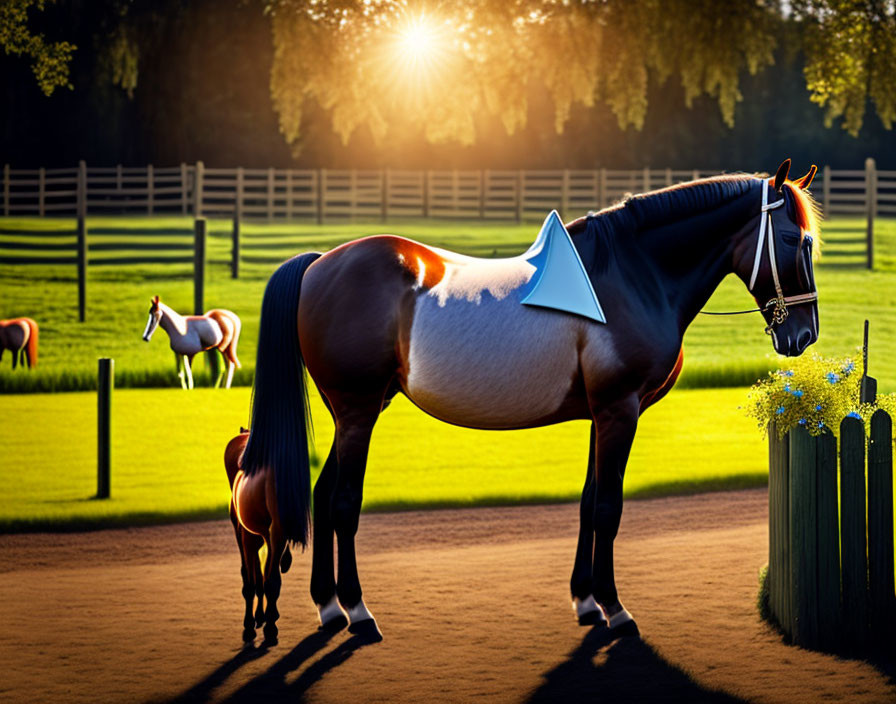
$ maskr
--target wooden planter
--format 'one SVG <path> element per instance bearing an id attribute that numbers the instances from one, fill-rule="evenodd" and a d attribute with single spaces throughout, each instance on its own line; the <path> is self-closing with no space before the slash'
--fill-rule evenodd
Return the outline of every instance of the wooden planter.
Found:
<path id="1" fill-rule="evenodd" d="M 892 419 L 880 409 L 872 417 L 870 438 L 866 437 L 862 421 L 848 417 L 841 422 L 839 456 L 836 439 L 830 432 L 814 437 L 800 427 L 779 438 L 773 424 L 769 430 L 769 553 L 768 586 L 770 612 L 795 644 L 828 650 L 862 650 L 875 641 L 893 641 L 896 624 L 896 592 L 894 588 L 894 550 L 892 458 Z"/>

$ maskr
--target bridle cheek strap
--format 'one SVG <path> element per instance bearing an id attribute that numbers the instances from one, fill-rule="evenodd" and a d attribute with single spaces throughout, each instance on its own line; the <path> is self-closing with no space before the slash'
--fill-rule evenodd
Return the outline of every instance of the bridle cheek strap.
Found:
<path id="1" fill-rule="evenodd" d="M 783 323 L 788 316 L 788 306 L 808 303 L 817 300 L 817 290 L 809 293 L 785 297 L 780 283 L 775 250 L 775 240 L 771 211 L 784 205 L 784 198 L 768 204 L 768 190 L 763 183 L 759 233 L 753 267 L 748 290 L 753 291 L 760 266 L 763 250 L 763 244 L 767 243 L 767 247 L 770 265 L 776 296 L 765 305 L 762 310 L 774 309 L 772 313 L 772 320 L 766 328 L 766 333 L 771 334 L 774 325 Z M 766 238 L 766 229 L 768 233 Z"/>

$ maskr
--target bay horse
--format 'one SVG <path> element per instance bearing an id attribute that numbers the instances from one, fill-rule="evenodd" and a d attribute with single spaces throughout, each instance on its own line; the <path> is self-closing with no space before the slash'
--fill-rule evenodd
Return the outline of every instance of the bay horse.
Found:
<path id="1" fill-rule="evenodd" d="M 171 348 L 175 354 L 176 366 L 183 389 L 190 389 L 194 387 L 191 366 L 195 354 L 213 349 L 219 350 L 227 363 L 225 388 L 231 388 L 234 369 L 242 367 L 236 355 L 241 326 L 241 321 L 234 312 L 224 309 L 212 309 L 202 315 L 182 316 L 161 301 L 157 295 L 152 298 L 148 321 L 143 336 L 144 341 L 149 342 L 153 333 L 159 325 L 168 333 Z M 221 370 L 215 382 L 217 388 L 220 384 L 225 370 Z"/>
<path id="2" fill-rule="evenodd" d="M 818 322 L 811 235 L 817 235 L 817 215 L 807 189 L 816 169 L 796 181 L 788 180 L 789 158 L 771 179 L 745 175 L 717 176 L 626 198 L 623 202 L 570 223 L 567 229 L 606 314 L 605 324 L 567 313 L 521 305 L 521 292 L 533 270 L 524 259 L 475 259 L 391 235 L 372 236 L 339 246 L 325 254 L 305 253 L 285 262 L 270 278 L 263 296 L 250 433 L 242 463 L 243 473 L 274 472 L 278 486 L 279 513 L 285 539 L 305 545 L 311 529 L 306 368 L 335 421 L 334 442 L 313 490 L 313 552 L 310 590 L 323 626 L 348 619 L 351 632 L 379 635 L 378 625 L 363 601 L 354 547 L 369 444 L 376 420 L 393 396 L 401 391 L 420 409 L 448 423 L 479 429 L 528 428 L 577 419 L 591 420 L 590 449 L 580 507 L 580 528 L 570 584 L 573 607 L 580 623 L 615 628 L 633 620 L 618 598 L 614 576 L 613 546 L 622 513 L 624 472 L 640 414 L 670 391 L 681 370 L 683 333 L 729 272 L 741 277 L 756 300 L 777 353 L 796 357 L 818 338 Z M 334 535 L 339 556 L 334 566 Z"/>
<path id="3" fill-rule="evenodd" d="M 22 365 L 26 364 L 29 369 L 36 367 L 38 362 L 38 343 L 39 333 L 38 324 L 32 319 L 24 317 L 6 320 L 0 320 L 0 360 L 4 350 L 8 349 L 12 351 L 12 367 L 14 370 L 21 358 Z"/>
<path id="4" fill-rule="evenodd" d="M 224 454 L 225 467 L 231 490 L 230 515 L 241 557 L 242 594 L 245 601 L 243 640 L 249 642 L 255 638 L 255 629 L 264 626 L 265 643 L 276 643 L 278 631 L 276 623 L 279 617 L 277 606 L 281 585 L 281 574 L 288 571 L 292 562 L 291 552 L 280 527 L 273 475 L 268 471 L 257 472 L 250 477 L 240 471 L 240 463 L 248 437 L 248 431 L 242 427 L 239 434 L 229 441 Z M 266 545 L 265 566 L 261 565 L 259 550 Z"/>

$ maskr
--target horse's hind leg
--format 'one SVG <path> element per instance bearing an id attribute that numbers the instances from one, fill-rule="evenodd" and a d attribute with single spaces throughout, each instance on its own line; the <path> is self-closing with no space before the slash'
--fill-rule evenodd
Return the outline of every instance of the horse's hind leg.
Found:
<path id="1" fill-rule="evenodd" d="M 264 631 L 265 642 L 271 645 L 276 644 L 278 633 L 276 622 L 279 618 L 277 603 L 280 594 L 282 582 L 280 568 L 280 563 L 285 547 L 285 540 L 278 524 L 274 522 L 271 527 L 267 544 L 267 553 L 264 571 L 265 620 Z"/>
<path id="2" fill-rule="evenodd" d="M 251 544 L 251 538 L 257 538 L 240 526 L 234 507 L 231 501 L 230 515 L 240 553 L 241 561 L 242 593 L 245 604 L 243 639 L 247 643 L 255 638 L 255 622 L 253 616 L 253 609 L 255 597 L 255 579 L 260 577 L 253 568 L 251 561 L 258 562 L 257 545 L 253 552 Z"/>
<path id="3" fill-rule="evenodd" d="M 619 601 L 615 584 L 613 560 L 613 545 L 620 523 L 623 501 L 623 479 L 626 465 L 637 426 L 639 404 L 637 396 L 631 395 L 603 408 L 595 415 L 597 439 L 595 473 L 595 490 L 593 520 L 595 535 L 592 586 L 592 594 L 602 609 L 610 627 L 615 628 L 633 619 Z"/>
<path id="4" fill-rule="evenodd" d="M 234 376 L 235 364 L 231 361 L 227 359 L 227 365 L 226 378 L 224 386 L 226 389 L 230 389 L 232 384 L 233 374 Z"/>
<path id="5" fill-rule="evenodd" d="M 603 614 L 592 593 L 593 572 L 592 567 L 594 551 L 594 528 L 593 517 L 595 501 L 595 428 L 593 422 L 590 429 L 589 454 L 585 481 L 580 506 L 580 525 L 575 560 L 570 583 L 573 605 L 580 625 L 596 625 L 605 622 Z"/>
<path id="6" fill-rule="evenodd" d="M 334 530 L 331 514 L 333 497 L 337 478 L 336 444 L 335 440 L 313 490 L 313 543 L 310 588 L 312 598 L 318 608 L 322 630 L 337 631 L 348 625 L 348 619 L 336 596 L 336 585 L 334 559 Z"/>
<path id="7" fill-rule="evenodd" d="M 187 388 L 191 390 L 194 388 L 194 381 L 191 368 L 192 361 L 192 357 L 185 355 L 183 358 L 184 368 L 186 373 L 187 381 Z"/>
<path id="8" fill-rule="evenodd" d="M 362 500 L 363 482 L 371 434 L 382 405 L 383 395 L 375 397 L 366 396 L 340 399 L 340 404 L 333 403 L 337 426 L 335 439 L 338 461 L 338 469 L 336 485 L 332 503 L 332 517 L 338 548 L 338 573 L 336 591 L 340 603 L 347 611 L 350 621 L 349 632 L 363 635 L 372 640 L 380 640 L 382 636 L 372 615 L 363 602 L 356 561 L 355 542 Z"/>

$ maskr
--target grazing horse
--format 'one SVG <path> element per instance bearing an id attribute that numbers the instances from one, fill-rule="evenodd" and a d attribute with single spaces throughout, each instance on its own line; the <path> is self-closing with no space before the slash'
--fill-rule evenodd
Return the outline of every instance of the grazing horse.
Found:
<path id="1" fill-rule="evenodd" d="M 37 323 L 29 318 L 17 318 L 8 320 L 0 320 L 0 360 L 5 349 L 12 350 L 12 366 L 15 370 L 20 357 L 23 364 L 27 364 L 29 369 L 37 366 L 38 358 L 38 342 L 39 332 Z"/>
<path id="2" fill-rule="evenodd" d="M 369 443 L 378 416 L 395 393 L 402 392 L 419 408 L 448 423 L 480 429 L 528 428 L 577 419 L 591 419 L 590 450 L 581 502 L 579 535 L 570 585 L 574 609 L 580 623 L 617 627 L 633 619 L 619 600 L 614 578 L 613 545 L 621 519 L 624 472 L 640 414 L 670 391 L 681 369 L 683 333 L 728 273 L 739 275 L 757 301 L 777 353 L 797 356 L 818 338 L 818 320 L 810 233 L 816 234 L 816 215 L 807 188 L 816 169 L 797 181 L 788 181 L 789 159 L 771 179 L 736 174 L 705 179 L 631 197 L 614 206 L 570 223 L 568 232 L 605 314 L 605 322 L 520 303 L 534 269 L 526 258 L 475 259 L 386 234 L 346 243 L 323 255 L 309 252 L 285 262 L 271 277 L 263 298 L 250 435 L 241 467 L 247 476 L 270 471 L 291 490 L 278 493 L 284 538 L 304 545 L 309 537 L 310 504 L 305 369 L 319 389 L 335 422 L 335 440 L 314 489 L 311 593 L 324 626 L 348 616 L 351 632 L 380 633 L 364 602 L 356 564 L 355 545 Z M 334 535 L 339 557 L 334 566 Z"/>
<path id="3" fill-rule="evenodd" d="M 171 349 L 175 352 L 176 365 L 183 389 L 193 389 L 192 361 L 196 354 L 213 349 L 219 350 L 227 362 L 227 372 L 225 388 L 230 388 L 235 367 L 242 367 L 236 355 L 237 345 L 241 328 L 241 321 L 235 313 L 225 309 L 211 309 L 203 315 L 182 316 L 160 301 L 159 296 L 154 296 L 152 300 L 147 323 L 143 336 L 144 341 L 149 342 L 153 333 L 159 325 L 168 333 Z M 220 384 L 225 370 L 221 370 L 215 384 L 216 388 Z"/>
<path id="4" fill-rule="evenodd" d="M 249 432 L 241 427 L 240 434 L 230 440 L 225 450 L 224 462 L 231 490 L 230 515 L 241 557 L 242 592 L 245 602 L 243 640 L 249 642 L 255 638 L 255 629 L 264 626 L 265 641 L 271 644 L 275 643 L 278 631 L 276 624 L 279 614 L 277 607 L 281 584 L 281 574 L 288 571 L 292 562 L 291 552 L 283 537 L 277 510 L 276 489 L 270 471 L 257 472 L 249 478 L 239 468 Z M 258 551 L 266 545 L 266 561 L 263 569 Z"/>

